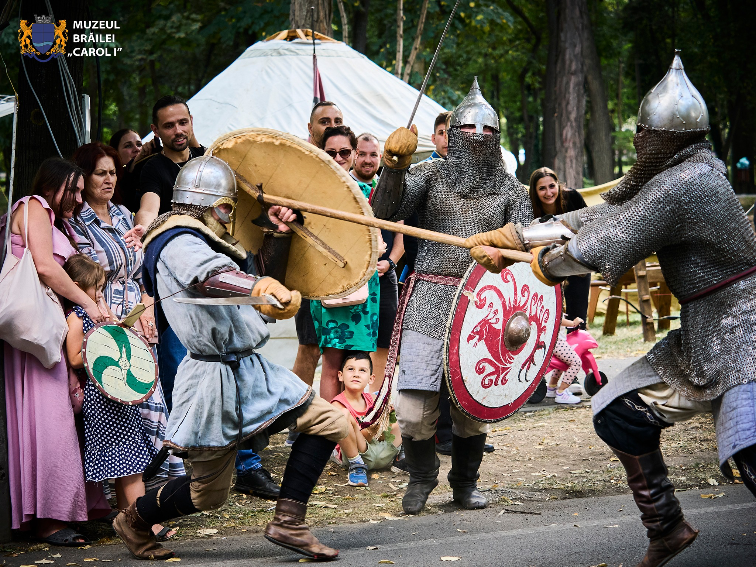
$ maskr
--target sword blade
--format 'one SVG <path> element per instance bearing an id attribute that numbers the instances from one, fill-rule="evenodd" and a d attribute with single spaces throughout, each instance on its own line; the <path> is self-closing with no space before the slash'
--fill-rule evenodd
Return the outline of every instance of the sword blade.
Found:
<path id="1" fill-rule="evenodd" d="M 414 107 L 408 122 L 407 128 L 409 129 L 412 125 L 413 120 L 427 85 L 428 81 L 436 62 L 440 49 L 456 11 L 460 0 L 456 0 L 440 39 L 431 62 L 425 76 L 422 84 Z"/>
<path id="2" fill-rule="evenodd" d="M 188 304 L 204 305 L 206 306 L 225 305 L 273 305 L 281 309 L 285 308 L 276 298 L 271 295 L 264 295 L 256 297 L 249 296 L 216 298 L 191 298 L 181 297 L 172 299 L 176 302 Z"/>

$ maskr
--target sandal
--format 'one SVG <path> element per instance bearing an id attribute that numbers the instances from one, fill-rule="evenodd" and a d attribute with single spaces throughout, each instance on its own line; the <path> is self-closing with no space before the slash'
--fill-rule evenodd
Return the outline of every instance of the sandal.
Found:
<path id="1" fill-rule="evenodd" d="M 78 547 L 92 544 L 92 542 L 86 539 L 87 538 L 70 527 L 66 527 L 55 532 L 44 538 L 36 538 L 39 542 L 57 546 L 70 547 Z M 76 541 L 77 538 L 81 538 L 85 541 Z"/>
<path id="2" fill-rule="evenodd" d="M 176 535 L 177 532 L 174 528 L 166 526 L 155 535 L 157 542 L 163 542 L 167 541 Z M 172 531 L 176 532 L 170 536 L 167 535 Z"/>

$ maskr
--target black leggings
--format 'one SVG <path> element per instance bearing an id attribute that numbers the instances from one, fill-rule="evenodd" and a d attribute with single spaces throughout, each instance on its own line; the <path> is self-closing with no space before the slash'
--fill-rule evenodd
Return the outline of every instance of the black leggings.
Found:
<path id="1" fill-rule="evenodd" d="M 638 395 L 638 390 L 634 390 L 615 399 L 594 417 L 594 427 L 598 436 L 612 448 L 634 456 L 639 456 L 659 449 L 661 430 L 672 425 L 656 417 Z M 756 497 L 756 445 L 751 445 L 732 456 L 738 468 L 743 482 Z"/>

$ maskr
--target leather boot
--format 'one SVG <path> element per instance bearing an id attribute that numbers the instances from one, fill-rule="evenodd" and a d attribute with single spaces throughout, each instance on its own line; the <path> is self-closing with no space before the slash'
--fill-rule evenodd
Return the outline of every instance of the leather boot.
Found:
<path id="1" fill-rule="evenodd" d="M 650 541 L 646 554 L 638 567 L 659 567 L 663 565 L 691 544 L 699 533 L 685 521 L 679 502 L 674 494 L 674 487 L 667 477 L 668 472 L 660 449 L 640 456 L 635 456 L 613 449 L 625 468 L 628 478 L 628 484 L 632 491 L 637 506 L 641 513 L 641 519 L 647 530 L 647 535 Z"/>
<path id="2" fill-rule="evenodd" d="M 453 499 L 463 508 L 468 510 L 485 508 L 488 503 L 486 499 L 477 489 L 477 481 L 479 477 L 479 469 L 483 456 L 486 434 L 481 434 L 476 436 L 465 438 L 453 435 L 452 440 L 452 452 L 451 456 L 452 466 L 447 477 L 453 492 Z"/>
<path id="3" fill-rule="evenodd" d="M 405 454 L 405 460 L 410 477 L 406 491 L 402 501 L 403 510 L 407 514 L 416 515 L 422 511 L 432 490 L 438 485 L 438 477 L 440 462 L 436 454 L 435 439 L 432 437 L 426 440 L 415 441 L 408 437 L 402 437 Z"/>
<path id="4" fill-rule="evenodd" d="M 316 560 L 331 560 L 338 556 L 339 551 L 321 544 L 311 532 L 305 521 L 307 505 L 300 502 L 288 499 L 279 499 L 277 503 L 274 518 L 266 527 L 264 534 L 265 538 L 276 544 Z"/>
<path id="5" fill-rule="evenodd" d="M 113 521 L 113 526 L 116 532 L 135 558 L 149 560 L 164 560 L 174 556 L 174 552 L 157 543 L 156 537 L 152 531 L 151 526 L 140 517 L 136 508 L 136 503 L 132 503 L 127 509 L 121 511 Z"/>

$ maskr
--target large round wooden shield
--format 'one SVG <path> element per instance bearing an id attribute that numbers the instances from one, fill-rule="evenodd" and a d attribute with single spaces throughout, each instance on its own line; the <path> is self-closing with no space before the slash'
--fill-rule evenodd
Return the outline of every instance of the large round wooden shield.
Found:
<path id="1" fill-rule="evenodd" d="M 100 323 L 85 335 L 82 353 L 87 374 L 97 388 L 107 397 L 114 401 L 129 405 L 138 404 L 150 397 L 157 385 L 158 373 L 156 360 L 147 342 L 132 330 L 112 323 Z"/>
<path id="2" fill-rule="evenodd" d="M 559 332 L 562 314 L 562 299 L 560 287 L 547 286 L 536 279 L 528 263 L 516 263 L 499 274 L 490 273 L 478 264 L 473 264 L 467 272 L 458 289 L 448 324 L 445 345 L 445 374 L 451 397 L 460 410 L 476 421 L 493 422 L 504 420 L 524 404 L 537 386 L 549 363 Z"/>
<path id="3" fill-rule="evenodd" d="M 249 128 L 231 132 L 217 139 L 207 152 L 222 159 L 244 179 L 254 186 L 261 183 L 263 193 L 367 216 L 373 217 L 371 208 L 356 182 L 332 159 L 323 151 L 292 135 L 269 129 Z M 343 267 L 299 235 L 293 236 L 285 281 L 287 288 L 299 290 L 306 299 L 341 298 L 358 289 L 368 281 L 375 271 L 377 260 L 378 229 L 316 215 L 304 213 L 304 226 L 343 259 Z M 261 213 L 261 206 L 254 193 L 242 182 L 238 182 L 239 197 L 232 234 L 246 249 L 254 253 L 258 250 L 262 241 L 262 230 L 250 221 Z"/>

